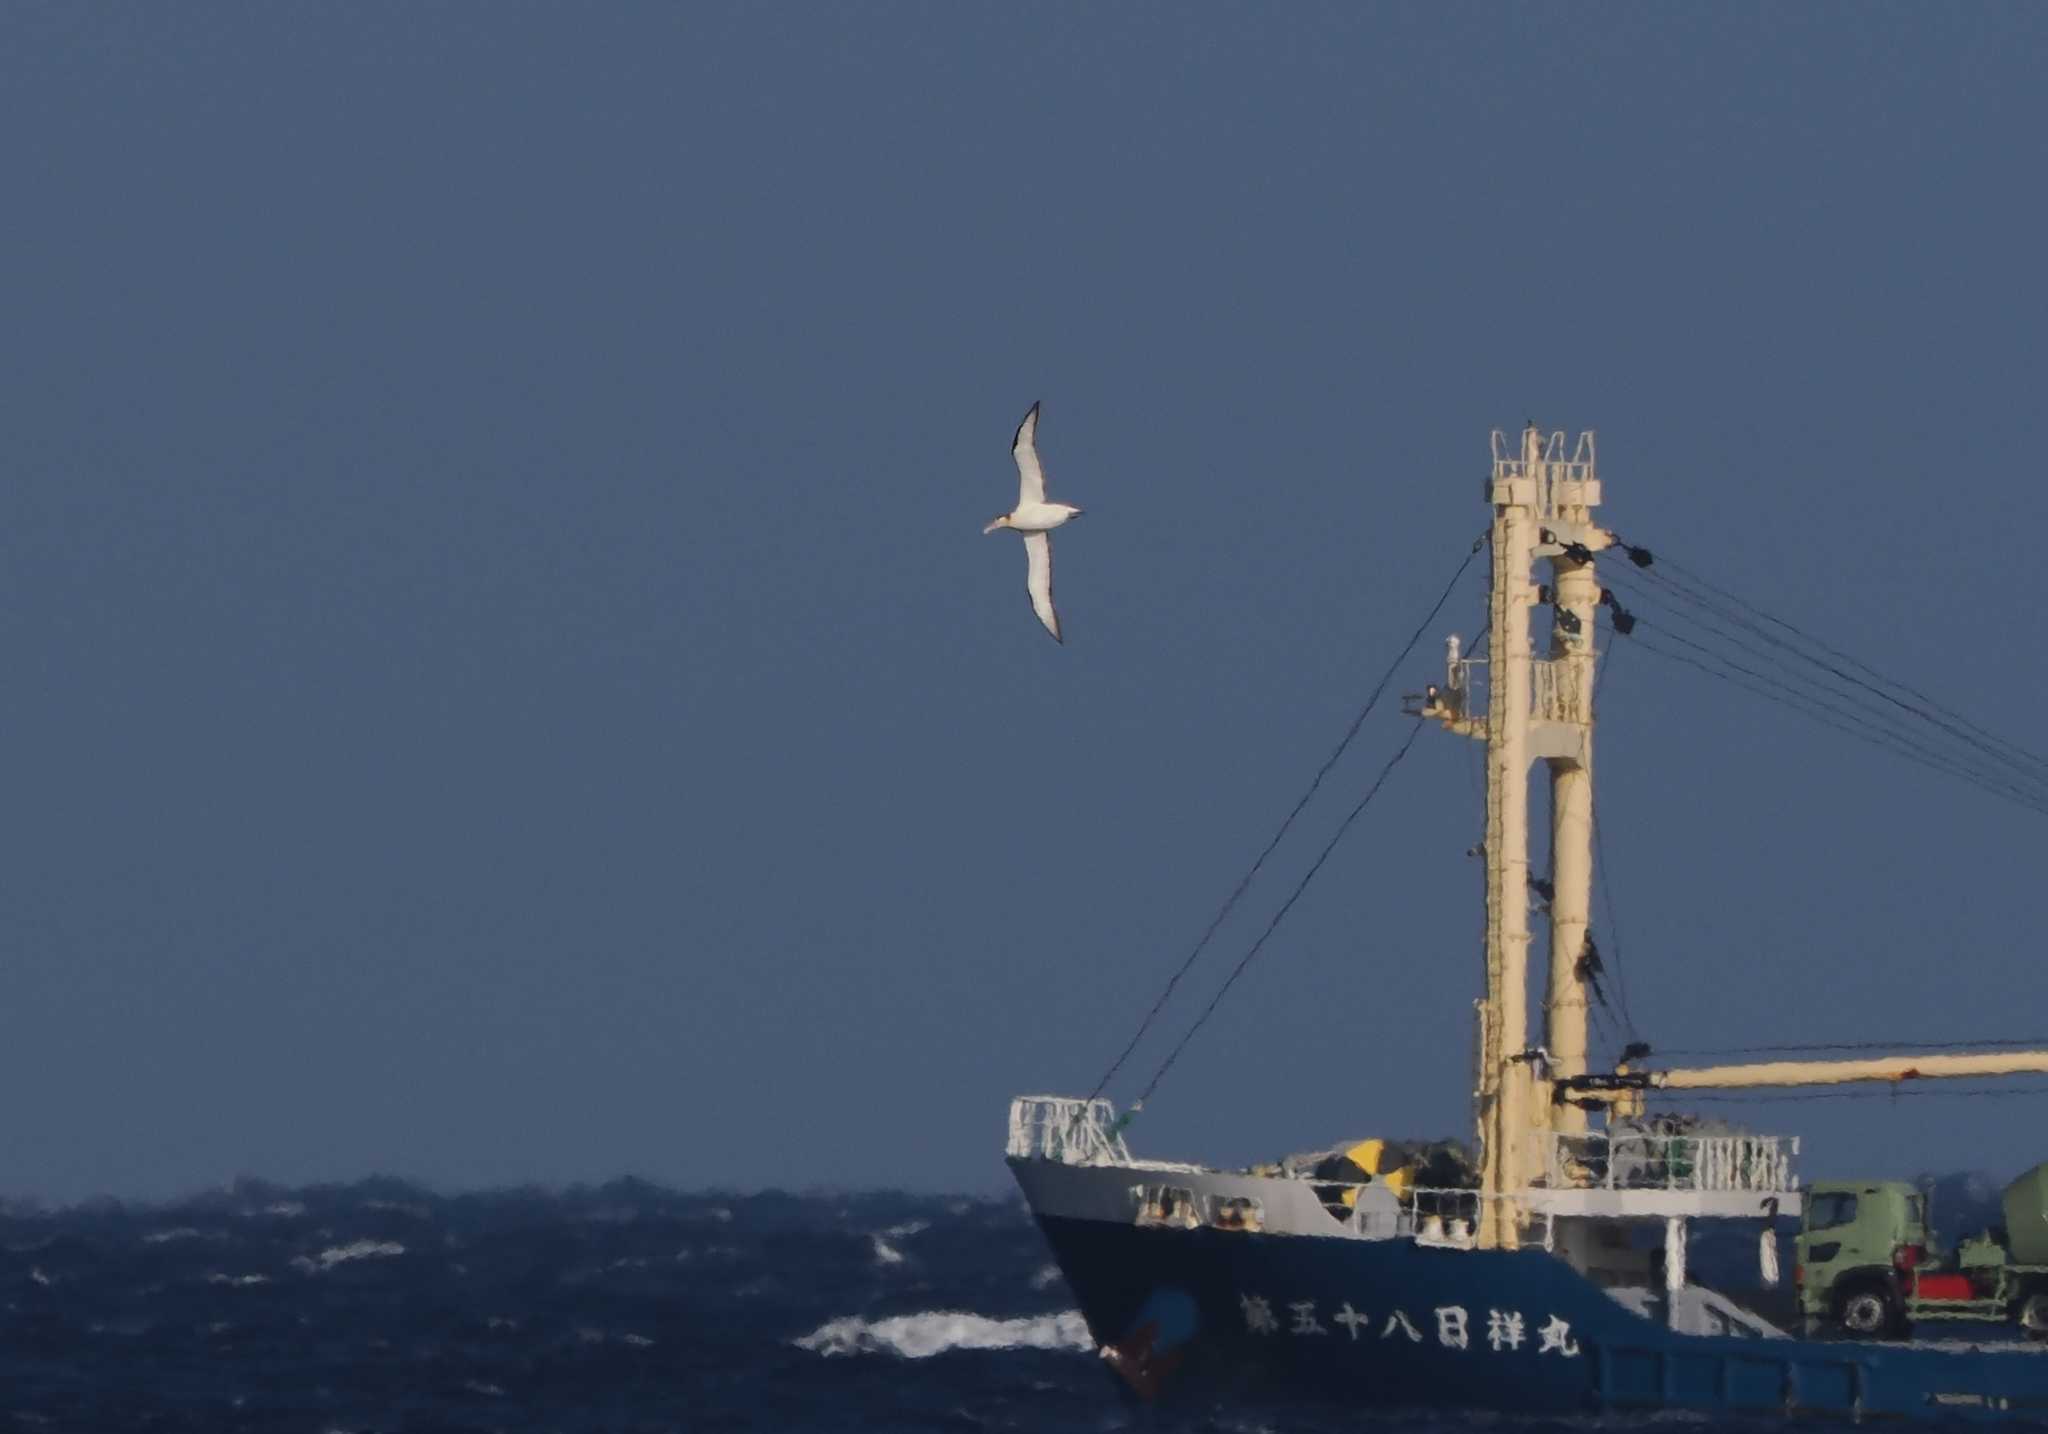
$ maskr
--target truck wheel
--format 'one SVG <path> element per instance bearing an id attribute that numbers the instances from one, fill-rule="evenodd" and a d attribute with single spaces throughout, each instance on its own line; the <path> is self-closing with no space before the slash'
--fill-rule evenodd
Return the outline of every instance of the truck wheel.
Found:
<path id="1" fill-rule="evenodd" d="M 1875 1283 L 1864 1283 L 1844 1291 L 1837 1301 L 1836 1316 L 1839 1323 L 1853 1333 L 1867 1337 L 1880 1337 L 1894 1333 L 1902 1323 L 1902 1314 L 1897 1297 L 1887 1286 Z"/>
<path id="2" fill-rule="evenodd" d="M 2017 1321 L 2035 1339 L 2048 1339 L 2048 1291 L 2036 1291 L 2024 1297 L 2020 1303 Z"/>

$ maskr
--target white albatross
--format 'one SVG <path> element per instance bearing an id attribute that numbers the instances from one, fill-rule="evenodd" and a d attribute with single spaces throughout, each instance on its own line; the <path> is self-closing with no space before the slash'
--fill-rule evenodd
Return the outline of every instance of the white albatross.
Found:
<path id="1" fill-rule="evenodd" d="M 1049 532 L 1084 512 L 1071 504 L 1047 502 L 1045 498 L 1044 473 L 1034 444 L 1040 406 L 1035 402 L 1015 433 L 1012 452 L 1019 471 L 1019 500 L 1013 511 L 997 517 L 984 528 L 984 535 L 1006 527 L 1021 534 L 1028 558 L 1027 587 L 1035 614 L 1056 641 L 1062 641 L 1052 594 L 1052 563 Z"/>

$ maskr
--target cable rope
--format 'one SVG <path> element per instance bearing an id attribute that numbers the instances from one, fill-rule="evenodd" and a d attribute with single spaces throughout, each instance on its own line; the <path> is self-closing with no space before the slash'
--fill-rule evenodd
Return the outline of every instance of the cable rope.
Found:
<path id="1" fill-rule="evenodd" d="M 1625 1042 L 1616 1009 L 1595 983 L 1594 989 L 1598 999 L 1588 1006 L 1594 1029 L 1602 1046 L 1612 1057 L 1607 1064 L 1611 1067 L 1618 1058 L 1618 1054 Z"/>
<path id="2" fill-rule="evenodd" d="M 1720 603 L 1690 583 L 1659 570 L 1664 566 L 1680 566 L 1665 558 L 1634 573 L 1658 584 L 1661 591 L 1713 614 L 1769 644 L 1965 744 L 1996 763 L 2015 768 L 2023 780 L 2039 782 L 2048 774 L 2048 760 L 1984 729 L 1960 713 L 1947 709 L 1917 688 L 1887 676 L 1850 655 L 1693 574 L 1696 583 L 1728 599 Z M 1801 648 L 1730 608 L 1731 602 L 1890 685 L 1914 697 L 1927 706 L 1914 705 Z M 1831 696 L 1848 697 L 1854 694 L 1823 687 Z M 1717 629 L 1724 636 L 1740 645 L 1744 640 Z M 1642 550 L 1630 548 L 1631 555 Z"/>
<path id="3" fill-rule="evenodd" d="M 1398 670 L 1442 610 L 1456 586 L 1490 537 L 1490 530 L 1475 540 L 1430 609 L 1387 669 L 1335 748 L 1316 772 L 1309 785 L 1209 923 L 1205 931 L 1169 981 L 1125 1048 L 1107 1069 L 1088 1098 L 1096 1099 L 1128 1060 L 1165 1007 L 1181 980 L 1186 976 L 1319 789 L 1325 778 L 1347 751 Z"/>
<path id="4" fill-rule="evenodd" d="M 2017 757 L 2048 773 L 2048 759 L 1992 732 L 1910 684 L 1887 675 L 1849 653 L 1740 597 L 1673 559 L 1665 557 L 1640 570 L 1681 592 L 1688 592 L 1703 605 L 1712 605 L 1712 600 L 1691 589 L 1686 581 L 1813 645 L 1841 661 L 1850 664 L 1877 681 L 1905 693 L 1932 710 L 1922 710 L 1807 654 L 1799 654 L 1919 717 L 1971 741 L 1949 723 L 1957 724 L 1983 740 L 1972 745 L 1990 743 L 2007 750 L 1995 754 L 2007 761 Z M 1759 635 L 1797 652 L 1789 643 L 1759 631 Z M 1933 713 L 1939 713 L 1949 721 L 1942 722 Z M 1741 620 L 1724 612 L 1733 622 Z"/>
<path id="5" fill-rule="evenodd" d="M 1923 733 L 1853 692 L 1846 692 L 1794 667 L 1773 653 L 1756 651 L 1740 637 L 1695 615 L 1675 614 L 1736 647 L 1744 656 L 1776 665 L 1804 689 L 1796 694 L 1809 701 L 1817 701 L 1831 711 L 1874 732 L 1883 732 L 1891 741 L 1950 764 L 1951 775 L 1974 773 L 1979 782 L 2004 791 L 2023 792 L 2037 800 L 2048 801 L 2048 779 L 1982 743 L 1957 733 L 1975 752 L 1943 751 L 1928 747 Z M 1671 639 L 1770 684 L 1784 686 L 1780 679 L 1737 662 L 1725 654 L 1681 635 L 1660 620 L 1655 622 L 1637 612 L 1635 621 L 1654 627 Z M 1806 657 L 1767 633 L 1766 639 L 1799 657 Z M 1658 612 L 1669 614 L 1659 600 Z M 1843 707 L 1845 701 L 1858 705 Z"/>
<path id="6" fill-rule="evenodd" d="M 1917 764 L 1961 780 L 2041 814 L 2048 815 L 2048 802 L 2010 784 L 2005 784 L 1912 745 L 1881 729 L 1873 729 L 1870 723 L 1842 714 L 1828 715 L 1829 709 L 1794 695 L 1751 683 L 1638 636 L 1634 640 L 1664 659 L 1677 661 L 1799 712 L 1813 720 L 1865 742 L 1889 750 Z M 1730 668 L 1759 677 L 1753 670 L 1690 642 L 1686 643 Z M 1664 634 L 1684 643 L 1677 634 Z"/>
<path id="7" fill-rule="evenodd" d="M 1994 773 L 1970 764 L 1967 758 L 1928 747 L 1922 740 L 1882 715 L 1872 716 L 1867 709 L 1846 708 L 1838 704 L 1839 694 L 1810 682 L 1821 694 L 1789 688 L 1768 673 L 1760 671 L 1646 617 L 1638 616 L 1636 621 L 1668 639 L 1721 664 L 1783 690 L 1778 693 L 1766 692 L 1759 694 L 1809 712 L 1815 708 L 1830 712 L 1869 735 L 1865 738 L 1905 753 L 1916 753 L 1925 760 L 1942 764 L 1940 769 L 1965 780 L 1973 780 L 1990 790 L 2013 793 L 2039 800 L 2048 800 L 2048 791 L 2031 791 Z"/>
<path id="8" fill-rule="evenodd" d="M 1622 939 L 1612 889 L 1612 875 L 1605 850 L 1599 819 L 1599 785 L 1596 781 L 1593 785 L 1589 816 L 1594 838 L 1597 880 L 1607 918 L 1606 934 L 1612 949 L 1616 989 L 1620 1012 L 1629 1040 L 1633 1043 L 1641 1038 L 1630 1008 L 1622 951 Z M 1592 706 L 1597 723 L 1599 694 L 1616 651 L 1611 641 L 1596 674 Z"/>
<path id="9" fill-rule="evenodd" d="M 1423 726 L 1419 718 L 1411 727 L 1407 737 L 1381 770 L 1373 784 L 1347 815 L 1315 860 L 1190 1028 L 1167 1056 L 1132 1106 L 1133 1112 L 1141 1109 L 1191 1040 L 1214 1013 L 1227 993 L 1259 953 L 1306 890 L 1351 827 L 1381 790 L 1388 778 L 1413 746 Z"/>

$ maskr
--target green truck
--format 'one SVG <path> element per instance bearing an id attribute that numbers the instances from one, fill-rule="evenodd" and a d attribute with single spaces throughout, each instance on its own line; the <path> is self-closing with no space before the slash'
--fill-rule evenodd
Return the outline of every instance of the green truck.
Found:
<path id="1" fill-rule="evenodd" d="M 1801 1312 L 1808 1320 L 1831 1322 L 1861 1337 L 1901 1336 L 1917 1321 L 1938 1320 L 2015 1321 L 2034 1337 L 2048 1339 L 2048 1162 L 2016 1178 L 2002 1194 L 2005 1225 L 1961 1242 L 1951 1256 L 1934 1244 L 1925 1194 L 1905 1181 L 1817 1182 L 1806 1191 L 1794 1271 Z"/>

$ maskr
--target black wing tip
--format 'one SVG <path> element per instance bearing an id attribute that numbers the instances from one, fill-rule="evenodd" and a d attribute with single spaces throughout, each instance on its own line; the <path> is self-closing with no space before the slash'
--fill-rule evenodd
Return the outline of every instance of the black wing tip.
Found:
<path id="1" fill-rule="evenodd" d="M 1040 401 L 1035 401 L 1030 409 L 1020 422 L 1013 438 L 1013 452 L 1021 443 L 1024 430 L 1038 414 L 1040 409 Z"/>

